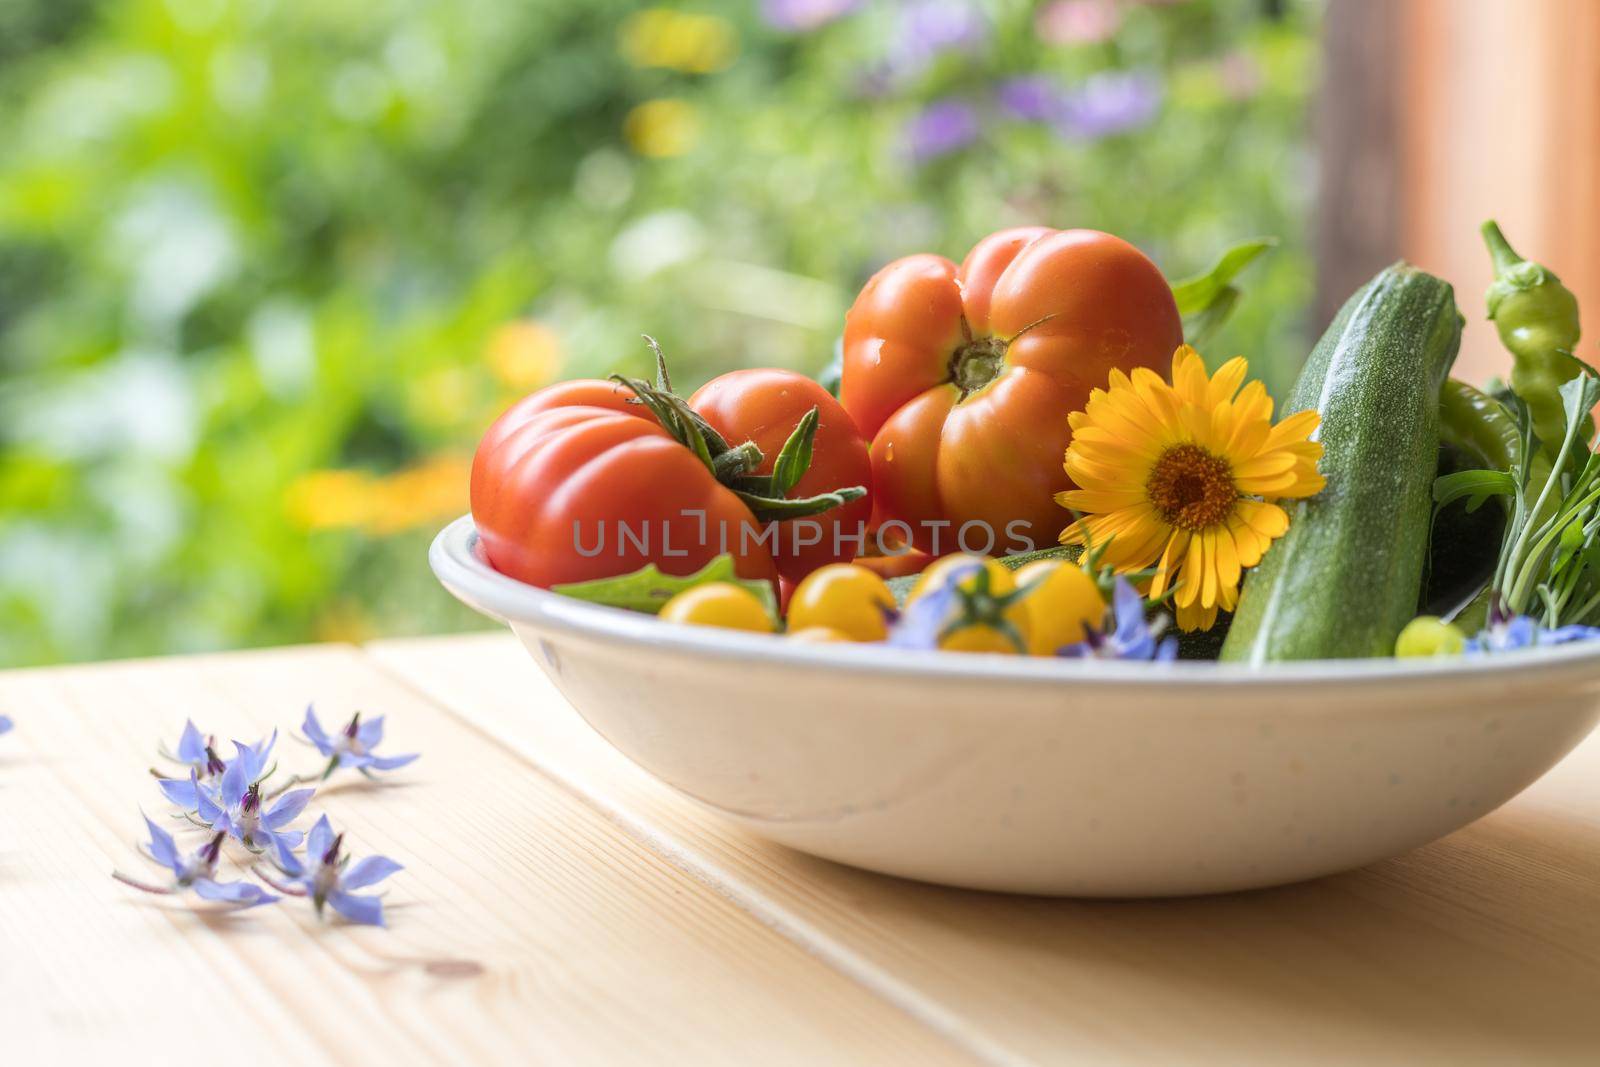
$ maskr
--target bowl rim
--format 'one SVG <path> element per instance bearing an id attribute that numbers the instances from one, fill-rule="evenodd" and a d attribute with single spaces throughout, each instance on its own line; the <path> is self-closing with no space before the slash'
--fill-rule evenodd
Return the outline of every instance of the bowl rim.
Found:
<path id="1" fill-rule="evenodd" d="M 591 639 L 758 665 L 816 668 L 820 663 L 849 674 L 928 678 L 960 678 L 1013 683 L 1139 685 L 1153 688 L 1284 685 L 1462 681 L 1484 675 L 1587 674 L 1600 680 L 1600 640 L 1521 650 L 1501 656 L 1472 657 L 1335 659 L 1285 662 L 1256 665 L 1195 660 L 1160 663 L 1035 657 L 895 649 L 875 644 L 820 644 L 775 640 L 769 635 L 691 626 L 670 626 L 646 614 L 582 601 L 538 588 L 496 571 L 483 555 L 470 513 L 444 526 L 429 548 L 429 564 L 440 582 L 465 605 L 498 621 L 582 636 Z"/>

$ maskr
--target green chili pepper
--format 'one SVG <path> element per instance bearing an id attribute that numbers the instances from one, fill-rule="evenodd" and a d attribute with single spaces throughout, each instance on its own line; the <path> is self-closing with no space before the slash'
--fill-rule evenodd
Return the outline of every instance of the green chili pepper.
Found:
<path id="1" fill-rule="evenodd" d="M 1573 354 L 1580 336 L 1579 310 L 1576 298 L 1549 269 L 1523 258 L 1513 250 L 1493 220 L 1484 223 L 1482 232 L 1493 261 L 1495 276 L 1487 294 L 1488 317 L 1494 322 L 1503 344 L 1514 358 L 1511 386 L 1527 405 L 1544 452 L 1553 453 L 1559 446 L 1565 429 L 1559 387 L 1577 376 L 1585 367 Z"/>
<path id="2" fill-rule="evenodd" d="M 1522 464 L 1521 439 L 1514 418 L 1498 400 L 1468 384 L 1452 378 L 1446 380 L 1440 394 L 1440 442 L 1460 448 L 1481 464 L 1484 469 L 1508 472 Z"/>

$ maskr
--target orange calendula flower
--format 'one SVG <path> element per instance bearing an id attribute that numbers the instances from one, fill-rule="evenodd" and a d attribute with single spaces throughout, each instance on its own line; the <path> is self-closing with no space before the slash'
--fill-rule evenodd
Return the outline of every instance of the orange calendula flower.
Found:
<path id="1" fill-rule="evenodd" d="M 1272 426 L 1273 402 L 1259 380 L 1243 384 L 1249 366 L 1244 358 L 1231 359 L 1209 378 L 1198 352 L 1184 344 L 1173 357 L 1171 385 L 1146 368 L 1136 368 L 1130 376 L 1113 369 L 1107 389 L 1094 389 L 1085 409 L 1068 417 L 1074 435 L 1065 455 L 1065 471 L 1079 488 L 1058 494 L 1058 503 L 1083 515 L 1060 535 L 1062 543 L 1104 545 L 1102 562 L 1123 573 L 1154 568 L 1147 594 L 1160 597 L 1171 588 L 1179 626 L 1185 630 L 1209 629 L 1220 610 L 1234 610 L 1242 576 L 1288 528 L 1288 514 L 1273 501 L 1314 496 L 1326 483 L 1316 468 L 1324 449 L 1310 438 L 1321 422 L 1315 411 L 1299 412 Z"/>

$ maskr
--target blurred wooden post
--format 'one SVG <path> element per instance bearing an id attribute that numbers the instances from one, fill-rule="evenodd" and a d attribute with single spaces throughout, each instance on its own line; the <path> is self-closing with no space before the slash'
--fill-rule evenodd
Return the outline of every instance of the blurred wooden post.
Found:
<path id="1" fill-rule="evenodd" d="M 1484 317 L 1483 296 L 1491 271 L 1477 228 L 1486 218 L 1496 218 L 1519 251 L 1548 265 L 1576 292 L 1585 312 L 1584 358 L 1600 364 L 1600 159 L 1600 0 L 1333 0 L 1328 12 L 1321 125 L 1323 183 L 1319 222 L 1319 311 L 1325 314 L 1392 251 L 1452 281 L 1468 324 L 1456 374 L 1477 382 L 1505 372 L 1507 359 Z M 1349 80 L 1378 78 L 1363 53 L 1391 57 L 1396 108 L 1374 104 L 1372 88 Z M 1362 204 L 1386 183 L 1396 211 Z M 1392 244 L 1384 248 L 1382 226 L 1394 225 Z M 1351 148 L 1351 125 L 1363 131 Z"/>

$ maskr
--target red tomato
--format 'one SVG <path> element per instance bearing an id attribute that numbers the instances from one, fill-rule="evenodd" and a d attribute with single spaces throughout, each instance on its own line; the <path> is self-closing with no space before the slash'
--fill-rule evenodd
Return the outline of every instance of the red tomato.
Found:
<path id="1" fill-rule="evenodd" d="M 488 559 L 498 571 L 540 587 L 631 573 L 652 562 L 669 574 L 690 575 L 724 551 L 734 555 L 736 572 L 744 578 L 776 580 L 776 569 L 751 510 L 688 449 L 671 436 L 643 406 L 625 403 L 628 391 L 609 382 L 566 382 L 528 397 L 505 413 L 487 432 L 475 454 L 471 480 L 471 510 Z"/>
<path id="2" fill-rule="evenodd" d="M 915 547 L 939 556 L 963 548 L 1000 554 L 1054 543 L 1070 516 L 1053 501 L 1056 493 L 1071 487 L 1062 462 L 1071 435 L 1066 416 L 1085 407 L 1091 389 L 1106 386 L 1110 370 L 1145 366 L 1166 377 L 1183 332 L 1169 284 L 1146 255 L 1118 237 L 1096 231 L 1033 227 L 1000 231 L 977 243 L 960 266 L 936 255 L 912 255 L 885 266 L 863 289 L 846 317 L 841 402 L 871 442 L 876 517 L 893 529 L 896 521 L 909 525 Z M 957 534 L 968 524 L 980 524 L 958 545 Z"/>
<path id="3" fill-rule="evenodd" d="M 749 369 L 723 374 L 696 391 L 689 405 L 732 444 L 753 441 L 765 457 L 754 473 L 770 474 L 777 456 L 798 422 L 814 407 L 819 413 L 810 467 L 787 497 L 801 498 L 855 486 L 871 487 L 872 473 L 867 444 L 850 416 L 832 395 L 814 380 L 792 371 L 777 369 Z M 825 564 L 848 560 L 867 549 L 864 530 L 872 509 L 870 494 L 817 515 L 778 524 L 773 553 L 780 575 L 795 582 Z"/>

